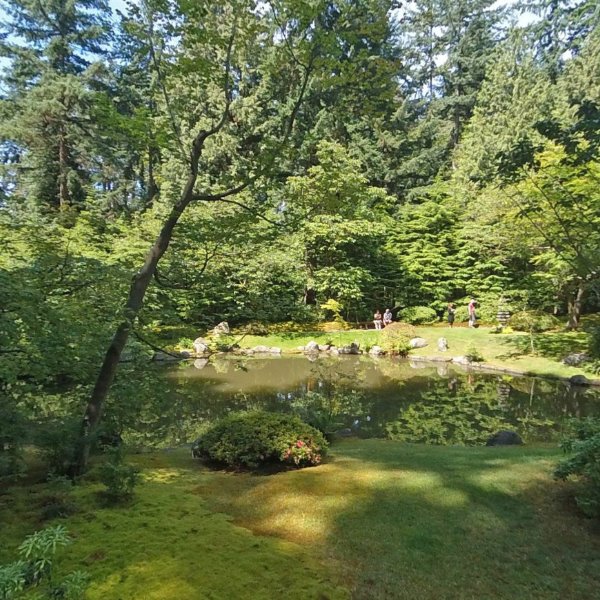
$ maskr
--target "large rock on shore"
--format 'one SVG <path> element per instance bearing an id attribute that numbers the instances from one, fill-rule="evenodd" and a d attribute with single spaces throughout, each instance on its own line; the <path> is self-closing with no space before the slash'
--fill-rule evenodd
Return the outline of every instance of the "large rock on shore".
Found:
<path id="1" fill-rule="evenodd" d="M 227 322 L 223 321 L 213 328 L 212 333 L 213 335 L 217 335 L 229 334 L 230 330 L 229 326 Z"/>
<path id="2" fill-rule="evenodd" d="M 210 352 L 208 341 L 204 338 L 198 337 L 193 343 L 194 350 L 196 354 L 204 354 Z"/>
<path id="3" fill-rule="evenodd" d="M 305 353 L 306 352 L 311 353 L 319 352 L 319 345 L 315 340 L 308 342 L 304 348 Z"/>
<path id="4" fill-rule="evenodd" d="M 569 378 L 569 382 L 573 385 L 583 386 L 587 386 L 591 385 L 591 382 L 583 375 L 574 375 Z"/>
<path id="5" fill-rule="evenodd" d="M 563 364 L 570 366 L 578 366 L 583 363 L 589 360 L 589 356 L 585 353 L 581 352 L 572 353 L 562 359 Z"/>
<path id="6" fill-rule="evenodd" d="M 412 338 L 409 342 L 410 347 L 414 349 L 426 347 L 428 343 L 424 338 L 420 337 L 415 337 L 417 338 Z"/>
<path id="7" fill-rule="evenodd" d="M 340 348 L 339 349 L 339 353 L 342 354 L 346 354 L 357 355 L 361 353 L 360 348 L 358 343 L 353 342 L 349 345 L 344 346 Z"/>

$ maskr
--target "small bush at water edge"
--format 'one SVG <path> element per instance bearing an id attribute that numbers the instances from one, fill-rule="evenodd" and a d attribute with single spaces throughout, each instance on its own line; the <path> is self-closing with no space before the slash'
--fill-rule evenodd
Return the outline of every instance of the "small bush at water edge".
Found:
<path id="1" fill-rule="evenodd" d="M 294 465 L 300 467 L 319 464 L 327 448 L 327 443 L 321 432 L 294 416 L 270 413 L 258 411 L 254 412 L 229 415 L 213 424 L 206 433 L 193 444 L 192 453 L 195 457 L 218 462 L 234 467 L 246 467 L 255 468 L 262 464 L 275 463 Z"/>
<path id="2" fill-rule="evenodd" d="M 395 354 L 406 356 L 411 349 L 410 340 L 415 337 L 416 331 L 414 327 L 405 323 L 392 323 L 384 328 L 381 334 L 380 343 L 381 347 L 386 353 Z"/>

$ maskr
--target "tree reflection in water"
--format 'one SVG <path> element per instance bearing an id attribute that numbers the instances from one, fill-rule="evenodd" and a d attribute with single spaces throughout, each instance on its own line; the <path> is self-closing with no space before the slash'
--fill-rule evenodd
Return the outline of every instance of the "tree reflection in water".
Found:
<path id="1" fill-rule="evenodd" d="M 516 430 L 526 442 L 556 440 L 568 416 L 600 415 L 600 389 L 573 387 L 563 382 L 467 371 L 446 363 L 415 363 L 414 369 L 407 360 L 379 359 L 359 357 L 320 357 L 312 363 L 304 357 L 233 358 L 225 356 L 194 368 L 193 363 L 150 367 L 143 372 L 131 373 L 115 390 L 116 395 L 127 395 L 127 407 L 109 415 L 129 441 L 144 446 L 172 446 L 191 442 L 213 420 L 229 412 L 258 409 L 295 413 L 327 433 L 342 429 L 364 437 L 388 437 L 400 440 L 441 444 L 481 444 L 495 431 L 508 428 Z M 124 402 L 115 402 L 111 406 L 122 407 Z"/>

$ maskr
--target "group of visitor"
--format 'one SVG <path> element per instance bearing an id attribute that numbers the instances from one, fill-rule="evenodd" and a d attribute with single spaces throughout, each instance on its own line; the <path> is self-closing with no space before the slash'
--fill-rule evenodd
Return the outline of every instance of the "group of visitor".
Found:
<path id="1" fill-rule="evenodd" d="M 376 330 L 380 330 L 384 327 L 392 323 L 393 317 L 391 310 L 388 307 L 383 314 L 383 316 L 378 308 L 374 314 L 374 324 Z M 468 323 L 469 327 L 477 327 L 476 302 L 475 298 L 471 298 L 468 307 L 468 317 L 469 315 Z M 454 303 L 449 303 L 447 310 L 447 320 L 450 327 L 453 327 L 455 319 L 456 308 Z"/>
<path id="2" fill-rule="evenodd" d="M 475 298 L 471 298 L 468 307 L 468 317 L 469 315 L 468 323 L 469 327 L 477 327 L 476 302 Z M 452 329 L 455 320 L 455 316 L 456 308 L 454 303 L 449 303 L 447 310 L 447 321 Z"/>
<path id="3" fill-rule="evenodd" d="M 378 308 L 374 315 L 374 324 L 376 330 L 380 330 L 384 327 L 392 323 L 393 317 L 391 310 L 387 307 L 385 311 L 382 316 Z"/>

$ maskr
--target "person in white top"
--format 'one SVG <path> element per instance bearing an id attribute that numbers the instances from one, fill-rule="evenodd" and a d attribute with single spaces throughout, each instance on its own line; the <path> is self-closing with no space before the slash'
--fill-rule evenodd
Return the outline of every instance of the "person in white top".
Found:
<path id="1" fill-rule="evenodd" d="M 477 319 L 475 307 L 476 307 L 476 302 L 474 298 L 471 298 L 471 299 L 468 305 L 469 323 L 469 327 L 475 327 Z"/>
<path id="2" fill-rule="evenodd" d="M 391 310 L 387 307 L 383 315 L 383 323 L 384 327 L 392 323 L 393 317 Z"/>

